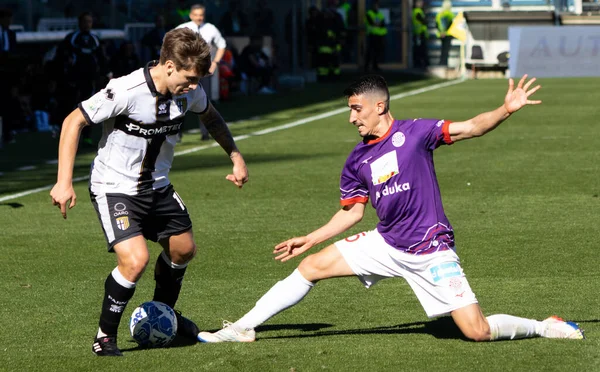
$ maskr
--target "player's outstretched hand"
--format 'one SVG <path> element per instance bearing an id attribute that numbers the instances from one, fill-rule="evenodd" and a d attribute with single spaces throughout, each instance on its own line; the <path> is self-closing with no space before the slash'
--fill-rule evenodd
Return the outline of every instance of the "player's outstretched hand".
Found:
<path id="1" fill-rule="evenodd" d="M 289 239 L 275 246 L 273 253 L 278 255 L 274 259 L 284 262 L 305 252 L 313 246 L 306 236 L 301 237 L 297 237 Z"/>
<path id="2" fill-rule="evenodd" d="M 77 198 L 73 188 L 72 184 L 64 185 L 58 183 L 51 189 L 50 195 L 52 199 L 52 203 L 59 208 L 64 219 L 68 218 L 67 217 L 66 208 L 67 210 L 67 204 L 70 200 L 69 209 L 73 208 L 76 204 L 76 200 Z"/>
<path id="3" fill-rule="evenodd" d="M 248 181 L 249 177 L 248 170 L 244 160 L 242 156 L 238 153 L 231 156 L 232 160 L 234 164 L 233 169 L 233 173 L 226 176 L 226 179 L 234 183 L 238 188 L 242 188 L 243 185 Z"/>
<path id="4" fill-rule="evenodd" d="M 517 111 L 526 105 L 534 105 L 541 104 L 542 100 L 529 100 L 529 97 L 542 87 L 538 85 L 530 89 L 531 85 L 537 80 L 533 78 L 526 82 L 528 76 L 526 73 L 520 80 L 515 90 L 514 85 L 514 80 L 509 78 L 509 87 L 505 98 L 504 105 L 509 114 L 511 114 Z"/>

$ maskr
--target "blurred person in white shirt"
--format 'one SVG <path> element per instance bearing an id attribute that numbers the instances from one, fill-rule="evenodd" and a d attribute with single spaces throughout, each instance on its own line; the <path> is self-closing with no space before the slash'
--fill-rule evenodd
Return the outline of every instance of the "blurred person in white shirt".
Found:
<path id="1" fill-rule="evenodd" d="M 195 4 L 190 7 L 190 21 L 179 25 L 175 28 L 188 28 L 199 34 L 211 47 L 211 57 L 212 61 L 209 70 L 210 75 L 203 78 L 200 82 L 210 98 L 212 98 L 213 84 L 218 86 L 218 76 L 210 76 L 218 72 L 217 68 L 224 54 L 227 45 L 225 40 L 216 26 L 205 21 L 206 7 L 200 4 Z M 210 136 L 204 125 L 200 121 L 200 128 L 202 135 L 202 140 L 209 140 Z"/>

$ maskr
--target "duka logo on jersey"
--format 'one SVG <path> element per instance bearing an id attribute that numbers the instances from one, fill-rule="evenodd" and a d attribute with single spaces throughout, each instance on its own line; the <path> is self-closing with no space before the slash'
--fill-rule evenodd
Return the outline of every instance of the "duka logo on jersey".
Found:
<path id="1" fill-rule="evenodd" d="M 385 154 L 371 163 L 371 173 L 373 185 L 379 185 L 384 183 L 399 174 L 399 169 L 396 150 L 394 150 Z M 386 184 L 381 190 L 376 192 L 376 202 L 383 196 L 383 197 L 399 193 L 410 190 L 410 184 L 407 182 L 401 182 L 395 181 L 392 185 L 390 180 L 390 183 Z"/>
<path id="2" fill-rule="evenodd" d="M 410 185 L 408 182 L 402 183 L 394 182 L 394 184 L 390 185 L 385 185 L 381 191 L 382 192 L 378 191 L 376 193 L 376 201 L 378 201 L 382 196 L 385 197 L 390 195 L 402 193 L 402 192 L 410 190 Z"/>

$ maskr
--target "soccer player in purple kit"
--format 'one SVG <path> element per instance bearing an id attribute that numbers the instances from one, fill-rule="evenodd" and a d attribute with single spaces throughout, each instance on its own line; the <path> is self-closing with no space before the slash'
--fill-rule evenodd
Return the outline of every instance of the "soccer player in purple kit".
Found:
<path id="1" fill-rule="evenodd" d="M 531 87 L 536 78 L 527 81 L 526 74 L 515 88 L 512 78 L 503 105 L 464 122 L 430 119 L 395 120 L 389 110 L 389 92 L 383 76 L 367 75 L 354 82 L 344 91 L 350 110 L 350 121 L 357 129 L 363 140 L 351 152 L 342 171 L 340 186 L 342 207 L 327 224 L 305 236 L 292 238 L 277 245 L 274 251 L 277 260 L 284 262 L 305 252 L 314 246 L 346 231 L 361 220 L 369 198 L 380 221 L 375 229 L 341 240 L 305 258 L 291 275 L 275 284 L 256 304 L 254 308 L 234 323 L 224 321 L 224 328 L 214 333 L 200 332 L 197 338 L 203 342 L 251 342 L 255 340 L 255 328 L 276 314 L 296 304 L 303 299 L 318 281 L 336 277 L 357 276 L 367 288 L 385 278 L 402 277 L 409 283 L 429 318 L 450 314 L 466 338 L 476 341 L 486 341 L 535 337 L 583 339 L 583 331 L 575 324 L 553 316 L 541 321 L 502 314 L 484 316 L 464 274 L 455 250 L 453 230 L 444 212 L 433 163 L 433 150 L 442 145 L 450 145 L 457 141 L 481 136 L 491 131 L 523 106 L 542 103 L 530 98 L 541 86 Z"/>

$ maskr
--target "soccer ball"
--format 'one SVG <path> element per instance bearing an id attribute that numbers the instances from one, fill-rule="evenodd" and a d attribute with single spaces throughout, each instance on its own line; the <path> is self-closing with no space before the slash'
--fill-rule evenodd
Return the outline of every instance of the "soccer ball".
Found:
<path id="1" fill-rule="evenodd" d="M 132 337 L 140 346 L 147 347 L 163 347 L 168 345 L 175 337 L 177 330 L 177 318 L 172 308 L 162 302 L 154 301 L 150 301 L 142 304 L 135 309 L 132 314 L 130 320 L 130 332 Z"/>

